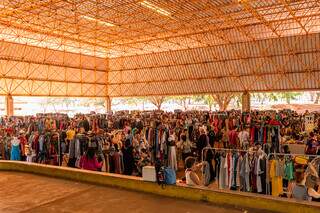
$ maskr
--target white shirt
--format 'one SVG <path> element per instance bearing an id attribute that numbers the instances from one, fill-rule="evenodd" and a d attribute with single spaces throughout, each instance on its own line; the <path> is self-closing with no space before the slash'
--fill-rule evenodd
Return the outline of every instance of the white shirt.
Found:
<path id="1" fill-rule="evenodd" d="M 195 184 L 191 178 L 191 172 L 193 171 L 188 171 L 187 169 L 185 173 L 186 175 L 186 184 L 189 186 L 195 186 L 198 184 Z"/>
<path id="2" fill-rule="evenodd" d="M 246 131 L 241 131 L 238 135 L 239 141 L 240 139 L 240 144 L 244 144 L 249 143 L 249 141 L 250 137 L 248 132 Z"/>

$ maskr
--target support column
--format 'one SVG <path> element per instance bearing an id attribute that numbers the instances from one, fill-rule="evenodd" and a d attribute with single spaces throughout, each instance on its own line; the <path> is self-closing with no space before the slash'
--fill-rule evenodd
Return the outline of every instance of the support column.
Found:
<path id="1" fill-rule="evenodd" d="M 14 114 L 14 108 L 13 97 L 11 95 L 7 95 L 5 99 L 5 103 L 6 113 L 7 116 L 13 116 Z"/>
<path id="2" fill-rule="evenodd" d="M 105 99 L 105 110 L 108 112 L 112 110 L 112 97 L 111 99 L 108 95 Z"/>
<path id="3" fill-rule="evenodd" d="M 251 108 L 250 99 L 250 93 L 246 91 L 246 93 L 245 91 L 242 95 L 242 111 L 245 112 L 249 112 Z"/>

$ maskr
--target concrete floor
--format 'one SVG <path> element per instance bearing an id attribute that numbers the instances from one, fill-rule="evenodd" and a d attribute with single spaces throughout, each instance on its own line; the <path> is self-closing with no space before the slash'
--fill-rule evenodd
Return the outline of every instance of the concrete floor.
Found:
<path id="1" fill-rule="evenodd" d="M 243 211 L 227 208 L 219 207 L 199 202 L 188 201 L 163 197 L 118 189 L 92 185 L 57 179 L 23 173 L 5 172 L 0 172 L 0 213 L 15 212 L 30 212 L 34 213 L 55 212 L 83 212 L 98 213 L 106 212 L 110 213 L 114 212 L 119 213 L 125 212 L 136 213 L 152 212 L 153 213 L 170 213 L 168 212 L 181 213 L 211 212 L 220 213 L 237 213 Z"/>

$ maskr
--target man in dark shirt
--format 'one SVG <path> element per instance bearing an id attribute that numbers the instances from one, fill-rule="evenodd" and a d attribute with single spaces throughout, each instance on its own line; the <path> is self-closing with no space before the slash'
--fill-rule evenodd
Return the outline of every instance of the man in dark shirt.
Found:
<path id="1" fill-rule="evenodd" d="M 210 127 L 209 130 L 208 135 L 209 139 L 209 143 L 211 147 L 214 147 L 215 135 L 215 133 L 212 127 Z"/>
<path id="2" fill-rule="evenodd" d="M 80 128 L 83 127 L 86 133 L 87 132 L 90 130 L 90 125 L 88 121 L 85 117 L 82 117 L 82 120 L 80 121 L 79 126 Z"/>
<path id="3" fill-rule="evenodd" d="M 200 160 L 202 156 L 202 152 L 203 148 L 205 148 L 208 144 L 208 139 L 206 133 L 205 135 L 205 131 L 202 127 L 200 130 L 200 135 L 197 142 L 197 146 L 198 156 Z"/>

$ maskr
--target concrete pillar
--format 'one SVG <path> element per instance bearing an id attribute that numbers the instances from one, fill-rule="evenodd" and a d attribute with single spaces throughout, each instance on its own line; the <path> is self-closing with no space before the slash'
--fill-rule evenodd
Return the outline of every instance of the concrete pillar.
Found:
<path id="1" fill-rule="evenodd" d="M 251 108 L 250 103 L 250 93 L 248 92 L 244 92 L 242 95 L 242 111 L 245 112 L 249 112 Z"/>
<path id="2" fill-rule="evenodd" d="M 5 103 L 6 113 L 7 116 L 13 116 L 14 114 L 14 108 L 13 97 L 11 95 L 7 95 L 5 99 Z"/>
<path id="3" fill-rule="evenodd" d="M 112 97 L 111 99 L 108 95 L 105 99 L 105 110 L 108 112 L 112 110 Z"/>

